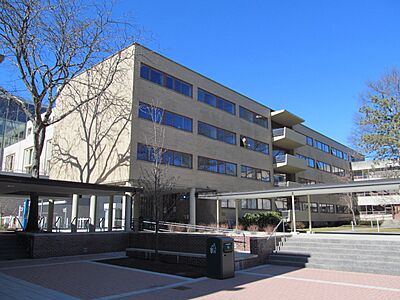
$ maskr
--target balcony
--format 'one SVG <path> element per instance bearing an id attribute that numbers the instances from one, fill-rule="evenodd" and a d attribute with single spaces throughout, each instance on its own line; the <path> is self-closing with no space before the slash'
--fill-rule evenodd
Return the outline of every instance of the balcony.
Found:
<path id="1" fill-rule="evenodd" d="M 304 119 L 301 118 L 293 114 L 286 110 L 277 110 L 279 111 L 275 111 L 271 112 L 271 120 L 276 123 L 281 125 L 290 127 L 304 122 Z"/>
<path id="2" fill-rule="evenodd" d="M 284 154 L 286 155 L 279 155 L 274 157 L 274 170 L 280 172 L 288 174 L 295 174 L 295 173 L 303 171 L 307 169 L 307 164 L 306 160 L 298 158 L 294 156 L 289 154 Z"/>
<path id="3" fill-rule="evenodd" d="M 289 128 L 285 127 L 283 128 L 273 129 L 273 145 L 284 149 L 294 149 L 306 145 L 306 140 L 305 136 Z"/>

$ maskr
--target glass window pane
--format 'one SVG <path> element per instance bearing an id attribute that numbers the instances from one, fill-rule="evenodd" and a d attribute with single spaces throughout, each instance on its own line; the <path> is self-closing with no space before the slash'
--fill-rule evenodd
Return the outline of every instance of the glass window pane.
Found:
<path id="1" fill-rule="evenodd" d="M 184 128 L 187 132 L 188 131 L 192 132 L 192 120 L 189 118 L 184 118 Z"/>
<path id="2" fill-rule="evenodd" d="M 166 83 L 165 83 L 167 88 L 172 89 L 173 89 L 173 85 L 174 79 L 172 77 L 168 76 L 166 76 L 165 79 L 166 79 Z"/>
<path id="3" fill-rule="evenodd" d="M 181 129 L 185 128 L 184 127 L 184 120 L 183 116 L 177 115 L 175 115 L 174 118 L 174 127 Z"/>
<path id="4" fill-rule="evenodd" d="M 144 160 L 149 160 L 148 155 L 148 149 L 145 145 L 141 144 L 138 144 L 137 151 L 137 159 Z"/>
<path id="5" fill-rule="evenodd" d="M 150 71 L 149 67 L 145 66 L 146 65 L 141 65 L 141 68 L 140 73 L 141 77 L 147 79 L 148 81 L 150 77 L 149 73 L 150 75 Z"/>
<path id="6" fill-rule="evenodd" d="M 162 74 L 159 72 L 153 69 L 151 69 L 150 72 L 150 79 L 151 81 L 160 85 L 162 85 Z"/>
<path id="7" fill-rule="evenodd" d="M 182 166 L 182 154 L 178 152 L 174 152 L 174 165 L 177 166 Z"/>

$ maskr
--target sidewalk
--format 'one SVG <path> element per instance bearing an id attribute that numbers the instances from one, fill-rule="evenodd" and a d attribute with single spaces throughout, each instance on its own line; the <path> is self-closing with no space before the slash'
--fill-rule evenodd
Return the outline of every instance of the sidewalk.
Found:
<path id="1" fill-rule="evenodd" d="M 224 280 L 215 280 L 206 278 L 192 279 L 177 276 L 115 266 L 95 262 L 100 259 L 121 257 L 124 253 L 108 253 L 104 254 L 33 260 L 25 260 L 0 262 L 0 299 L 175 299 L 269 299 L 278 297 L 278 299 L 359 299 L 400 299 L 400 277 L 392 276 L 310 269 L 297 269 L 292 267 L 265 265 L 237 272 L 235 278 Z"/>

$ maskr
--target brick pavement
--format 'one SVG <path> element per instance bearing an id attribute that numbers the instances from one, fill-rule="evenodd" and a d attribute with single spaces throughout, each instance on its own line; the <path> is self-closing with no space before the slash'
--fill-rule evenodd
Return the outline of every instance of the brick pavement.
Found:
<path id="1" fill-rule="evenodd" d="M 176 276 L 114 266 L 93 262 L 93 260 L 108 257 L 118 257 L 121 253 L 37 260 L 26 260 L 0 263 L 0 299 L 126 299 L 269 299 L 273 298 L 286 299 L 360 299 L 364 300 L 391 299 L 400 299 L 400 277 L 393 276 L 311 269 L 298 269 L 290 267 L 271 265 L 265 265 L 237 272 L 235 278 L 224 280 L 214 280 L 205 278 L 191 279 Z"/>

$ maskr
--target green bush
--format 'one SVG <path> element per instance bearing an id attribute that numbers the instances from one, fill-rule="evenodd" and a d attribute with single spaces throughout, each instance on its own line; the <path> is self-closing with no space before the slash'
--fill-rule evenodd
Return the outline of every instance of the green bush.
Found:
<path id="1" fill-rule="evenodd" d="M 270 211 L 268 212 L 250 213 L 246 213 L 239 221 L 242 226 L 247 230 L 250 226 L 255 225 L 259 227 L 260 229 L 265 228 L 269 225 L 276 226 L 279 222 L 281 219 L 281 212 Z"/>

